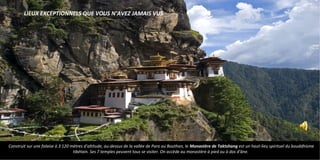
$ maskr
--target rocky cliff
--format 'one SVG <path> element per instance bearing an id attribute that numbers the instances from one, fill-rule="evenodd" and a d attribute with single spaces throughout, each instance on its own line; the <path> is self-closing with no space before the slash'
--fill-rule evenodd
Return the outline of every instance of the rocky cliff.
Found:
<path id="1" fill-rule="evenodd" d="M 65 90 L 68 95 L 67 102 L 72 105 L 77 101 L 89 85 L 122 73 L 127 73 L 126 67 L 137 65 L 151 55 L 160 53 L 168 58 L 172 58 L 182 63 L 186 63 L 197 60 L 206 54 L 199 47 L 202 42 L 202 37 L 198 32 L 191 30 L 184 1 L 180 0 L 86 0 L 79 1 L 75 0 L 7 0 L 0 2 L 0 107 L 16 107 L 23 104 L 24 96 L 47 86 L 50 77 L 60 77 L 66 83 Z M 131 119 L 132 125 L 128 122 L 110 127 L 111 133 L 118 133 L 118 138 L 113 140 L 184 140 L 199 141 L 219 139 L 218 133 L 202 115 L 200 111 L 195 112 L 185 111 L 178 110 L 173 112 L 176 106 L 172 105 L 164 111 L 162 105 L 159 111 L 148 110 L 141 117 L 145 123 L 140 124 Z M 67 17 L 23 16 L 24 10 L 59 10 L 87 11 L 156 11 L 161 14 L 157 16 L 106 16 L 102 17 L 82 16 Z M 269 135 L 260 126 L 252 139 L 263 140 L 269 140 L 268 136 L 259 139 L 254 136 Z M 96 140 L 103 140 L 99 134 Z M 147 109 L 152 108 L 148 105 Z M 93 138 L 89 135 L 88 139 Z"/>
<path id="2" fill-rule="evenodd" d="M 0 1 L 0 71 L 1 101 L 3 106 L 12 106 L 20 96 L 18 92 L 28 93 L 46 85 L 48 76 L 60 76 L 67 84 L 66 89 L 73 93 L 68 103 L 73 104 L 89 85 L 125 71 L 125 67 L 137 65 L 146 58 L 159 52 L 169 58 L 174 58 L 182 62 L 197 59 L 206 55 L 198 48 L 202 42 L 202 37 L 197 31 L 191 31 L 184 0 L 133 0 L 129 1 L 123 0 L 98 0 L 94 1 L 90 0 L 79 1 L 75 0 L 55 0 L 51 1 L 33 0 Z M 159 11 L 160 16 L 116 16 L 94 17 L 89 16 L 61 17 L 28 17 L 23 15 L 24 10 L 58 10 L 91 11 Z"/>
<path id="3" fill-rule="evenodd" d="M 191 118 L 193 117 L 188 117 L 183 121 L 177 122 L 173 122 L 173 123 L 170 129 L 165 130 L 161 130 L 158 125 L 153 122 L 154 121 L 149 121 L 147 122 L 147 126 L 148 126 L 146 131 L 142 130 L 138 130 L 134 132 L 129 132 L 125 133 L 120 136 L 119 136 L 117 140 L 124 141 L 211 141 L 213 140 L 215 135 L 215 131 L 206 121 L 203 117 L 199 117 Z"/>

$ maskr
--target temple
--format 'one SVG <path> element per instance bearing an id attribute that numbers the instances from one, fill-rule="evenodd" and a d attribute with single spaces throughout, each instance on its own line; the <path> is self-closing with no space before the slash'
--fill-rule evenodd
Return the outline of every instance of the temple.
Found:
<path id="1" fill-rule="evenodd" d="M 224 76 L 222 64 L 226 61 L 214 56 L 213 57 L 209 57 L 207 58 L 201 59 L 198 67 L 200 71 L 200 76 L 205 77 L 211 77 L 220 76 Z"/>
<path id="2" fill-rule="evenodd" d="M 104 101 L 102 106 L 88 106 L 74 107 L 81 112 L 80 123 L 101 124 L 108 121 L 114 123 L 120 120 L 114 121 L 105 115 L 106 112 L 115 108 L 114 113 L 122 113 L 128 110 L 133 110 L 140 105 L 149 105 L 160 101 L 164 99 L 170 99 L 178 104 L 183 104 L 183 105 L 195 103 L 192 90 L 196 83 L 195 78 L 200 77 L 206 77 L 223 76 L 223 72 L 222 65 L 225 61 L 217 57 L 211 57 L 202 59 L 198 62 L 185 64 L 177 63 L 176 60 L 171 59 L 167 60 L 164 56 L 158 54 L 150 56 L 150 60 L 145 60 L 142 65 L 128 67 L 127 70 L 128 70 L 134 73 L 134 78 L 128 79 L 126 75 L 119 75 L 109 79 L 96 85 L 97 91 L 97 99 Z M 91 114 L 92 111 L 92 115 L 101 115 L 96 117 L 96 120 L 93 120 L 94 117 L 88 118 Z M 119 119 L 119 114 L 115 117 Z"/>
<path id="3" fill-rule="evenodd" d="M 24 112 L 25 114 L 26 110 L 15 108 L 11 108 L 9 109 L 0 109 L 0 122 L 6 125 L 12 125 L 16 126 L 17 125 L 22 121 L 23 121 L 25 117 L 24 116 Z"/>

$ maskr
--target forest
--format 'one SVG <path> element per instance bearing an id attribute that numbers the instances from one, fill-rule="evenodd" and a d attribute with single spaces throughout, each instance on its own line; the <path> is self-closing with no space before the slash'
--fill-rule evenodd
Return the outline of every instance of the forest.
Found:
<path id="1" fill-rule="evenodd" d="M 253 109 L 266 115 L 270 115 L 278 117 L 293 123 L 297 123 L 298 124 L 306 120 L 310 125 L 319 129 L 319 99 L 320 95 L 319 88 L 320 90 L 319 78 L 319 70 L 284 69 L 261 68 L 252 66 L 239 64 L 231 62 L 224 63 L 225 76 L 232 80 L 239 86 L 246 96 L 250 105 Z"/>

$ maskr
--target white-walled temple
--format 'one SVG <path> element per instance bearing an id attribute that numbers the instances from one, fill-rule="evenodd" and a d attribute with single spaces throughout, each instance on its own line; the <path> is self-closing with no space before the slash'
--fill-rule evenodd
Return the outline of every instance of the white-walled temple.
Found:
<path id="1" fill-rule="evenodd" d="M 127 67 L 127 69 L 135 73 L 135 79 L 126 79 L 126 76 L 119 76 L 113 79 L 109 79 L 101 83 L 97 84 L 97 92 L 99 97 L 104 99 L 104 107 L 90 107 L 86 106 L 74 107 L 81 112 L 80 123 L 95 124 L 100 124 L 104 122 L 110 122 L 114 123 L 120 120 L 115 121 L 107 117 L 103 113 L 110 110 L 110 108 L 116 108 L 117 112 L 122 112 L 128 109 L 132 110 L 136 107 L 143 104 L 149 105 L 165 99 L 170 99 L 180 104 L 186 104 L 195 103 L 192 90 L 195 82 L 193 81 L 194 77 L 205 77 L 224 76 L 222 65 L 225 61 L 217 57 L 211 57 L 205 58 L 194 64 L 179 64 L 173 59 L 166 60 L 164 56 L 158 55 L 150 56 L 149 60 L 143 61 L 143 65 Z M 120 114 L 115 117 L 119 119 Z"/>
<path id="2" fill-rule="evenodd" d="M 26 111 L 26 110 L 16 108 L 13 108 L 9 109 L 0 109 L 0 122 L 6 125 L 14 125 L 14 126 L 19 124 L 22 120 L 24 120 L 25 117 L 24 114 Z"/>
<path id="3" fill-rule="evenodd" d="M 121 122 L 121 113 L 117 112 L 115 108 L 108 107 L 95 105 L 91 105 L 89 106 L 79 106 L 74 108 L 77 110 L 79 110 L 80 114 L 80 118 L 79 122 L 85 124 L 94 124 L 98 125 L 106 123 L 116 124 L 115 123 Z"/>
<path id="4" fill-rule="evenodd" d="M 133 70 L 136 74 L 136 80 L 126 79 L 111 79 L 101 84 L 105 86 L 105 99 L 104 106 L 111 106 L 123 110 L 128 109 L 131 102 L 135 103 L 144 104 L 150 104 L 159 100 L 163 98 L 170 98 L 179 100 L 183 100 L 192 102 L 194 101 L 193 94 L 191 88 L 194 82 L 187 79 L 187 75 L 191 75 L 197 72 L 196 65 L 179 64 L 175 64 L 175 60 L 165 60 L 166 58 L 158 54 L 154 56 L 150 56 L 150 60 L 144 61 L 143 66 L 137 66 L 129 67 L 128 70 Z"/>
<path id="5" fill-rule="evenodd" d="M 224 76 L 224 74 L 222 64 L 226 61 L 214 56 L 212 57 L 205 58 L 200 60 L 199 64 L 200 76 L 205 77 L 211 77 L 220 76 Z"/>

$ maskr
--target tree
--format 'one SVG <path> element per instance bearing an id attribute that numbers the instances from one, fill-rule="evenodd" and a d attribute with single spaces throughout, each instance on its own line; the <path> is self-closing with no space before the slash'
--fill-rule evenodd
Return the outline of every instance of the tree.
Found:
<path id="1" fill-rule="evenodd" d="M 200 86 L 195 90 L 195 98 L 198 104 L 205 109 L 211 112 L 214 112 L 217 116 L 215 121 L 219 131 L 222 135 L 225 140 L 247 140 L 249 135 L 254 132 L 251 127 L 252 121 L 250 117 L 251 113 L 251 110 L 247 102 L 246 98 L 238 86 L 230 80 L 225 77 L 215 77 L 211 78 L 203 79 Z"/>
<path id="2" fill-rule="evenodd" d="M 39 0 L 27 0 L 28 8 L 30 10 L 42 10 L 43 6 L 42 8 L 41 1 Z"/>
<path id="3" fill-rule="evenodd" d="M 64 104 L 63 97 L 64 96 L 62 92 L 64 85 L 61 79 L 60 79 L 56 77 L 49 77 L 48 82 L 44 89 L 38 91 L 32 94 L 28 95 L 26 100 L 27 108 L 29 115 L 35 120 L 41 124 L 48 125 L 48 124 L 52 125 L 66 122 L 69 119 L 65 117 L 71 113 L 71 108 L 68 104 Z"/>
<path id="4" fill-rule="evenodd" d="M 64 3 L 64 0 L 52 0 L 48 2 L 44 7 L 45 10 L 54 10 L 62 8 Z"/>

